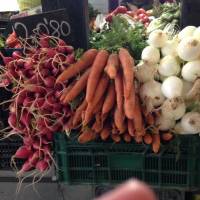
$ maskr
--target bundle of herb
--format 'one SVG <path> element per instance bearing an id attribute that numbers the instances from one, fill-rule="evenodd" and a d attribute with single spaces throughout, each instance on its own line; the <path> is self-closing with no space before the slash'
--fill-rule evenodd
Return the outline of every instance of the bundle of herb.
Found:
<path id="1" fill-rule="evenodd" d="M 106 24 L 104 29 L 100 32 L 92 32 L 90 38 L 90 44 L 91 48 L 101 49 L 105 49 L 109 51 L 110 52 L 114 52 L 118 51 L 119 48 L 123 47 L 128 48 L 131 54 L 133 54 L 134 58 L 139 60 L 141 55 L 141 53 L 144 48 L 147 44 L 146 43 L 146 39 L 145 30 L 143 24 L 139 23 L 135 23 L 134 27 L 129 24 L 125 19 L 119 16 L 117 16 L 113 18 L 113 22 L 107 27 L 108 25 Z"/>

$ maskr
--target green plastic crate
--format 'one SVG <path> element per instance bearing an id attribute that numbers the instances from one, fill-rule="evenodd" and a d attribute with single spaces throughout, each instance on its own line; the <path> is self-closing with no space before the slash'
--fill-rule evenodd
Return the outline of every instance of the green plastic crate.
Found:
<path id="1" fill-rule="evenodd" d="M 194 189 L 200 186 L 200 137 L 196 136 L 185 136 L 181 137 L 172 144 L 165 148 L 163 148 L 159 154 L 152 153 L 150 147 L 142 144 L 130 143 L 132 144 L 121 143 L 123 144 L 103 143 L 94 142 L 82 145 L 77 143 L 78 142 L 68 140 L 64 134 L 60 133 L 55 135 L 55 154 L 58 166 L 59 166 L 58 175 L 59 181 L 70 184 L 98 184 L 102 183 L 107 184 L 117 184 L 131 178 L 137 178 L 146 182 L 153 186 L 161 188 L 174 188 L 188 190 Z"/>

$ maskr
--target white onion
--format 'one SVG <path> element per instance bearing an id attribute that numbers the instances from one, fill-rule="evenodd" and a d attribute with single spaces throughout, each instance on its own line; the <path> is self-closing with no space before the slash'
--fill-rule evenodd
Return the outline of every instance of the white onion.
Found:
<path id="1" fill-rule="evenodd" d="M 168 118 L 163 115 L 159 116 L 156 120 L 156 126 L 157 126 L 159 130 L 164 131 L 170 130 L 170 129 L 174 128 L 175 124 L 175 120 L 171 119 L 173 118 Z"/>
<path id="2" fill-rule="evenodd" d="M 163 47 L 168 39 L 168 37 L 166 33 L 162 30 L 156 30 L 152 32 L 151 32 L 149 36 L 148 43 L 149 45 L 159 48 Z"/>
<path id="3" fill-rule="evenodd" d="M 189 26 L 185 27 L 182 31 L 180 31 L 178 35 L 178 39 L 181 40 L 186 38 L 192 36 L 194 32 L 196 29 L 196 27 L 194 26 Z"/>
<path id="4" fill-rule="evenodd" d="M 186 110 L 186 106 L 183 99 L 181 98 L 172 98 L 174 99 L 169 99 L 165 100 L 165 102 L 163 103 L 161 108 L 163 116 L 176 120 L 178 120 L 184 115 Z"/>
<path id="5" fill-rule="evenodd" d="M 196 112 L 189 112 L 185 114 L 181 120 L 181 125 L 186 132 L 188 132 L 188 134 L 195 134 L 200 133 L 200 113 Z"/>
<path id="6" fill-rule="evenodd" d="M 164 57 L 160 62 L 158 69 L 159 73 L 163 76 L 168 76 L 177 75 L 180 71 L 180 65 L 177 61 L 175 57 L 171 55 L 168 55 Z"/>
<path id="7" fill-rule="evenodd" d="M 196 29 L 193 34 L 193 37 L 200 41 L 200 27 L 196 28 Z"/>
<path id="8" fill-rule="evenodd" d="M 147 101 L 151 101 L 152 105 L 155 107 L 159 106 L 163 103 L 165 99 L 161 91 L 161 84 L 158 82 L 154 80 L 150 81 L 149 81 L 143 84 L 140 89 L 140 96 L 143 102 Z"/>
<path id="9" fill-rule="evenodd" d="M 169 98 L 173 98 L 180 97 L 182 95 L 183 83 L 181 79 L 175 76 L 171 76 L 167 78 L 166 78 L 163 83 L 161 87 L 162 92 L 165 97 Z"/>
<path id="10" fill-rule="evenodd" d="M 164 46 L 162 47 L 161 51 L 163 56 L 171 55 L 175 56 L 179 55 L 177 53 L 178 42 L 175 40 L 168 40 Z"/>
<path id="11" fill-rule="evenodd" d="M 151 65 L 153 64 L 149 64 L 146 62 L 141 62 L 143 63 L 139 63 L 135 69 L 135 74 L 138 81 L 142 83 L 152 80 L 153 80 L 157 69 L 157 64 Z"/>
<path id="12" fill-rule="evenodd" d="M 179 43 L 179 44 L 177 49 L 178 55 L 182 60 L 187 61 L 192 61 L 197 59 L 200 55 L 200 41 L 199 41 L 193 37 L 189 37 L 184 39 Z"/>
<path id="13" fill-rule="evenodd" d="M 184 130 L 181 124 L 181 122 L 179 122 L 175 125 L 174 130 L 174 132 L 177 134 L 185 135 L 189 133 L 188 132 Z"/>
<path id="14" fill-rule="evenodd" d="M 198 78 L 200 77 L 200 60 L 195 60 L 197 61 L 193 61 L 189 62 L 183 66 L 182 71 L 182 76 L 186 81 L 193 82 Z"/>
<path id="15" fill-rule="evenodd" d="M 158 49 L 152 46 L 148 46 L 143 49 L 141 57 L 143 61 L 145 61 L 149 63 L 154 64 L 158 63 L 160 59 L 160 53 Z"/>
<path id="16" fill-rule="evenodd" d="M 187 96 L 188 92 L 192 89 L 193 85 L 193 83 L 183 80 L 183 85 L 182 96 L 185 97 Z"/>

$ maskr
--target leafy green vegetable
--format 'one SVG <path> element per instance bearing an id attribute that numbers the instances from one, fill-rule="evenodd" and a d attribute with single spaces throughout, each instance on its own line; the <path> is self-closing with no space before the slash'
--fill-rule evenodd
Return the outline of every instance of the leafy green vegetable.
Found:
<path id="1" fill-rule="evenodd" d="M 133 55 L 135 59 L 140 59 L 141 53 L 143 49 L 147 44 L 146 43 L 146 39 L 145 30 L 143 24 L 137 22 L 133 28 L 126 20 L 119 16 L 113 17 L 113 21 L 109 27 L 108 27 L 107 23 L 104 28 L 101 32 L 92 32 L 90 38 L 90 47 L 92 48 L 101 49 L 105 49 L 109 51 L 110 52 L 114 52 L 118 51 L 119 48 L 123 47 L 128 48 Z"/>

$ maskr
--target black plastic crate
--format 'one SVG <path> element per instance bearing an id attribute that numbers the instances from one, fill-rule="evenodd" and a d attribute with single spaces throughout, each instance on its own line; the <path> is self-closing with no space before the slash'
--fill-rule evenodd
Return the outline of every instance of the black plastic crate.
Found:
<path id="1" fill-rule="evenodd" d="M 21 146 L 22 146 L 22 140 L 17 137 L 12 139 L 7 139 L 0 141 L 0 170 L 10 170 L 11 168 L 11 158 L 15 153 L 17 149 Z M 15 162 L 17 167 L 21 167 L 22 163 L 23 165 L 23 160 L 16 159 Z"/>

